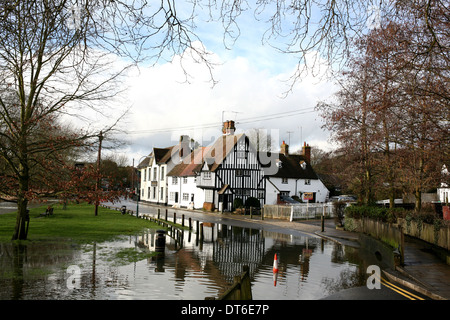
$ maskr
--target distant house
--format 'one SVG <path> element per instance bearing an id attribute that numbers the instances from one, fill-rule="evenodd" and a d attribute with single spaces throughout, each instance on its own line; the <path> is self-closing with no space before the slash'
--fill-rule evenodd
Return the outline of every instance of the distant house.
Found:
<path id="1" fill-rule="evenodd" d="M 181 135 L 179 144 L 165 148 L 153 148 L 153 151 L 137 166 L 141 173 L 140 188 L 140 200 L 161 204 L 168 204 L 168 184 L 167 173 L 174 168 L 177 164 L 181 162 L 184 156 L 190 154 L 189 137 Z"/>
<path id="2" fill-rule="evenodd" d="M 303 154 L 289 154 L 289 146 L 283 141 L 278 156 L 275 161 L 278 168 L 276 173 L 266 175 L 266 204 L 277 204 L 280 200 L 280 196 L 297 196 L 304 202 L 324 202 L 328 200 L 329 192 L 327 188 L 319 178 L 313 169 L 310 164 L 311 147 L 305 143 L 303 147 Z"/>
<path id="3" fill-rule="evenodd" d="M 199 147 L 194 150 L 190 150 L 189 137 L 182 136 L 178 145 L 164 149 L 154 148 L 152 153 L 139 165 L 141 172 L 141 200 L 173 206 L 209 210 L 230 211 L 234 209 L 235 199 L 240 199 L 244 205 L 249 198 L 255 198 L 261 205 L 278 203 L 278 199 L 283 195 L 300 197 L 303 201 L 316 202 L 325 202 L 329 193 L 310 165 L 310 147 L 305 144 L 302 155 L 289 154 L 287 145 L 283 142 L 280 153 L 258 153 L 245 134 L 235 134 L 235 121 L 226 121 L 223 125 L 222 134 L 212 145 L 205 147 Z"/>
<path id="4" fill-rule="evenodd" d="M 450 186 L 445 182 L 441 182 L 441 186 L 437 189 L 437 193 L 438 199 L 441 203 L 450 203 Z M 450 176 L 449 170 L 448 169 L 446 165 L 443 165 L 442 172 L 442 176 L 445 178 L 442 180 L 448 181 Z"/>
<path id="5" fill-rule="evenodd" d="M 197 178 L 203 162 L 204 153 L 209 149 L 206 147 L 199 147 L 192 151 L 190 155 L 186 157 L 167 174 L 168 182 L 168 203 L 166 204 L 176 207 L 184 207 L 192 209 L 202 209 L 204 202 L 204 194 L 203 190 L 197 187 Z"/>
<path id="6" fill-rule="evenodd" d="M 266 183 L 263 168 L 258 159 L 257 153 L 250 144 L 249 139 L 245 134 L 234 134 L 235 130 L 234 121 L 225 121 L 223 128 L 223 135 L 217 139 L 204 155 L 203 162 L 197 180 L 197 187 L 204 191 L 204 208 L 210 210 L 215 208 L 224 211 L 228 211 L 233 209 L 235 199 L 241 199 L 244 204 L 251 197 L 259 200 L 261 207 L 265 202 L 265 189 Z"/>

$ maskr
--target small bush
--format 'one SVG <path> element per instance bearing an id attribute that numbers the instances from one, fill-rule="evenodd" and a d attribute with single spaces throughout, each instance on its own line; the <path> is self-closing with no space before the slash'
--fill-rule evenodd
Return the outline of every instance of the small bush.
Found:
<path id="1" fill-rule="evenodd" d="M 402 218 L 406 216 L 406 211 L 402 208 L 387 208 L 371 206 L 350 206 L 345 209 L 345 213 L 346 217 L 350 218 L 359 219 L 363 217 L 369 218 L 371 219 L 389 223 L 396 223 L 398 218 Z"/>
<path id="2" fill-rule="evenodd" d="M 346 203 L 341 201 L 338 201 L 333 203 L 334 210 L 335 224 L 340 227 L 344 226 L 345 211 L 346 209 L 347 204 Z"/>
<path id="3" fill-rule="evenodd" d="M 243 206 L 243 200 L 240 198 L 236 198 L 233 203 L 234 208 L 237 209 L 242 208 Z"/>
<path id="4" fill-rule="evenodd" d="M 260 208 L 260 202 L 257 198 L 253 197 L 249 197 L 245 202 L 245 206 L 248 207 L 253 207 Z"/>

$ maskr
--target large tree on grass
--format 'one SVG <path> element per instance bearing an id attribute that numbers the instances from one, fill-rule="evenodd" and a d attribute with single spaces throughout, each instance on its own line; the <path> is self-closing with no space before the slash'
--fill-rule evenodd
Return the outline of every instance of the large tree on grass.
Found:
<path id="1" fill-rule="evenodd" d="M 15 197 L 18 203 L 17 223 L 13 239 L 26 237 L 23 232 L 30 190 L 31 164 L 45 161 L 45 154 L 52 150 L 65 149 L 72 140 L 94 143 L 101 129 L 106 135 L 111 127 L 79 132 L 75 138 L 53 136 L 49 144 L 37 144 L 36 128 L 46 121 L 52 121 L 62 114 L 75 115 L 85 120 L 90 120 L 86 108 L 95 113 L 109 117 L 110 100 L 116 97 L 122 88 L 120 81 L 129 66 L 145 57 L 167 57 L 166 53 L 189 53 L 197 60 L 211 66 L 208 61 L 208 55 L 204 47 L 193 45 L 194 40 L 198 40 L 195 18 L 200 17 L 210 21 L 219 20 L 224 26 L 223 38 L 226 45 L 235 41 L 239 35 L 239 18 L 246 10 L 254 10 L 257 20 L 266 21 L 268 27 L 263 40 L 289 54 L 299 55 L 299 62 L 304 62 L 304 56 L 313 50 L 327 57 L 330 64 L 346 60 L 352 37 L 364 31 L 373 12 L 391 17 L 400 12 L 406 14 L 411 23 L 421 24 L 429 37 L 423 38 L 432 50 L 418 52 L 423 56 L 433 51 L 445 57 L 448 52 L 448 30 L 441 27 L 448 22 L 448 10 L 441 1 L 376 1 L 374 12 L 368 10 L 368 2 L 360 0 L 319 1 L 303 0 L 294 2 L 281 0 L 260 1 L 253 7 L 246 1 L 193 0 L 184 2 L 183 10 L 176 10 L 175 0 L 165 0 L 155 3 L 142 0 L 128 1 L 112 0 L 45 0 L 35 1 L 1 0 L 0 5 L 0 88 L 1 154 L 0 165 L 8 169 L 7 179 L 17 186 Z M 293 76 L 293 82 L 302 75 L 299 69 Z M 287 47 L 278 47 L 283 42 Z"/>
<path id="2" fill-rule="evenodd" d="M 56 153 L 81 145 L 93 145 L 98 139 L 100 129 L 107 135 L 116 122 L 95 129 L 89 121 L 93 115 L 99 123 L 99 117 L 111 118 L 111 103 L 122 92 L 121 78 L 132 64 L 140 60 L 142 51 L 150 48 L 157 57 L 166 49 L 184 49 L 190 46 L 190 38 L 183 24 L 179 23 L 169 1 L 157 7 L 155 15 L 149 16 L 145 11 L 149 6 L 146 2 L 98 1 L 75 1 L 57 0 L 23 1 L 6 0 L 0 2 L 0 154 L 2 193 L 17 202 L 18 210 L 16 224 L 12 239 L 26 239 L 25 227 L 28 202 L 38 191 L 34 184 L 35 178 L 49 170 L 55 170 Z M 74 116 L 88 123 L 85 130 L 80 130 L 75 134 L 67 134 L 58 130 L 61 115 Z M 148 42 L 156 38 L 154 43 Z"/>

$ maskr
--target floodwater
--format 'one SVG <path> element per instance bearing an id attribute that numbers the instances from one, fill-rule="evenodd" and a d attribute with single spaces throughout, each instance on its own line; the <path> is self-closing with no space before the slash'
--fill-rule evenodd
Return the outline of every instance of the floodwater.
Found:
<path id="1" fill-rule="evenodd" d="M 359 257 L 357 248 L 345 246 L 310 235 L 294 236 L 266 231 L 219 224 L 204 228 L 203 239 L 195 229 L 181 233 L 169 232 L 165 235 L 166 242 L 164 256 L 142 258 L 135 262 L 116 261 L 116 253 L 130 250 L 140 253 L 155 251 L 156 230 L 150 229 L 140 234 L 125 237 L 109 242 L 81 245 L 66 243 L 33 242 L 27 245 L 0 244 L 0 299 L 5 300 L 17 299 L 82 300 L 154 299 L 175 300 L 202 300 L 208 297 L 217 297 L 232 284 L 234 276 L 239 275 L 245 265 L 249 267 L 251 279 L 253 299 L 281 300 L 321 299 L 342 289 L 364 285 L 367 278 L 365 263 Z M 274 273 L 273 268 L 275 253 L 278 258 L 278 272 Z"/>

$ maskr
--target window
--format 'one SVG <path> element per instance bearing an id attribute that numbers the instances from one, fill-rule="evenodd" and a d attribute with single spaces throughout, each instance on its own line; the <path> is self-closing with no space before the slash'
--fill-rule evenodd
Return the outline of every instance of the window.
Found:
<path id="1" fill-rule="evenodd" d="M 164 169 L 166 168 L 162 167 L 161 168 L 161 176 L 160 180 L 162 181 L 166 180 L 164 178 L 164 172 L 165 170 Z"/>
<path id="2" fill-rule="evenodd" d="M 282 178 L 282 184 L 288 184 L 288 178 Z"/>
<path id="3" fill-rule="evenodd" d="M 178 183 L 178 178 L 176 177 L 172 177 L 172 185 L 177 185 Z"/>
<path id="4" fill-rule="evenodd" d="M 189 201 L 189 194 L 187 193 L 183 193 L 183 201 Z"/>
<path id="5" fill-rule="evenodd" d="M 247 159 L 247 152 L 245 151 L 237 151 L 237 158 L 240 159 Z"/>
<path id="6" fill-rule="evenodd" d="M 205 202 L 212 202 L 213 200 L 213 190 L 205 190 Z"/>
<path id="7" fill-rule="evenodd" d="M 305 185 L 311 185 L 311 180 L 310 179 L 306 179 L 305 181 Z"/>
<path id="8" fill-rule="evenodd" d="M 209 171 L 205 171 L 207 172 L 203 172 L 203 178 L 206 180 L 210 180 L 211 178 L 211 172 Z"/>
<path id="9" fill-rule="evenodd" d="M 148 187 L 148 191 L 147 198 L 150 198 L 150 187 Z"/>
<path id="10" fill-rule="evenodd" d="M 243 170 L 239 169 L 237 169 L 236 172 L 236 176 L 240 176 L 238 177 L 243 176 Z"/>
<path id="11" fill-rule="evenodd" d="M 258 190 L 258 198 L 260 199 L 264 199 L 264 191 Z"/>
<path id="12" fill-rule="evenodd" d="M 153 179 L 154 181 L 157 180 L 157 168 L 155 167 L 153 171 Z"/>
<path id="13" fill-rule="evenodd" d="M 147 181 L 146 180 L 147 169 L 144 169 L 143 180 L 143 181 Z"/>
<path id="14" fill-rule="evenodd" d="M 183 177 L 183 184 L 187 184 L 188 182 L 188 178 L 187 177 Z"/>
<path id="15" fill-rule="evenodd" d="M 174 201 L 175 199 L 175 192 L 170 192 L 169 199 L 169 200 Z"/>
<path id="16" fill-rule="evenodd" d="M 164 200 L 164 189 L 162 186 L 160 189 L 160 200 Z"/>
<path id="17" fill-rule="evenodd" d="M 244 170 L 244 176 L 250 176 L 250 170 Z"/>

